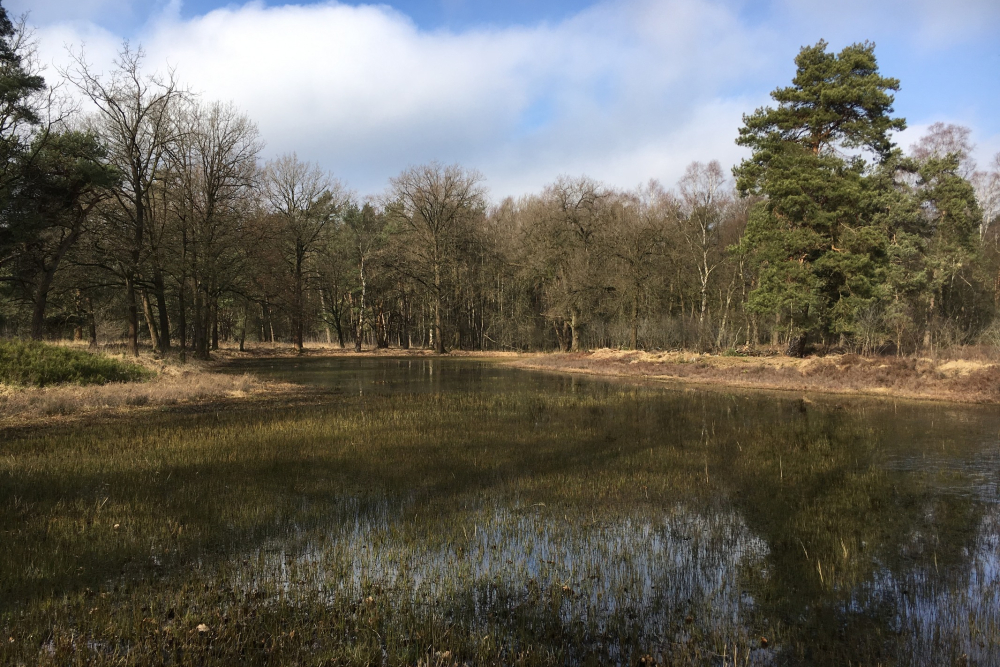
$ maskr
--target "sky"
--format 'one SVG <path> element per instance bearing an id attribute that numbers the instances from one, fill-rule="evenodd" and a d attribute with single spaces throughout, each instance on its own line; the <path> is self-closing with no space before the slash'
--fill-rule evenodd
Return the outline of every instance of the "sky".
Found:
<path id="1" fill-rule="evenodd" d="M 881 73 L 902 80 L 894 111 L 910 125 L 896 140 L 905 149 L 934 121 L 970 126 L 980 166 L 986 167 L 1000 150 L 1000 3 L 996 0 L 617 0 L 586 2 L 567 0 L 403 0 L 383 3 L 198 0 L 0 0 L 12 16 L 28 12 L 48 81 L 55 83 L 70 62 L 69 51 L 81 52 L 98 71 L 108 72 L 123 42 L 144 48 L 146 72 L 173 70 L 178 80 L 206 100 L 233 102 L 260 126 L 266 159 L 294 151 L 301 159 L 316 162 L 361 196 L 380 193 L 402 169 L 436 160 L 481 171 L 494 199 L 535 192 L 562 175 L 585 175 L 628 189 L 654 178 L 671 187 L 690 162 L 718 160 L 728 168 L 747 156 L 734 142 L 744 114 L 769 103 L 769 91 L 790 84 L 798 49 L 825 39 L 834 51 L 856 42 L 873 41 Z"/>

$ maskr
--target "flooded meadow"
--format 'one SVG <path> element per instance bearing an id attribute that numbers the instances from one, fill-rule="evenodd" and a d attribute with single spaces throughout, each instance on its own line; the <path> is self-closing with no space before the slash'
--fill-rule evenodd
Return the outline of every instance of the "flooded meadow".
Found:
<path id="1" fill-rule="evenodd" d="M 452 665 L 1000 665 L 1000 414 L 995 407 L 695 389 L 526 372 L 478 359 L 340 357 L 234 362 L 232 372 L 306 383 L 324 392 L 313 405 L 160 411 L 90 426 L 11 431 L 0 435 L 0 665 Z"/>

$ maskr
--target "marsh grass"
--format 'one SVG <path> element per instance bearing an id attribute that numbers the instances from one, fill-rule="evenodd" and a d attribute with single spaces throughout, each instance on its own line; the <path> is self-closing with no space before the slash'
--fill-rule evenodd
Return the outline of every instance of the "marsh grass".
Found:
<path id="1" fill-rule="evenodd" d="M 52 428 L 0 440 L 0 527 L 5 547 L 0 558 L 0 664 L 403 665 L 734 664 L 769 665 L 928 664 L 992 664 L 999 660 L 995 469 L 966 463 L 995 461 L 996 420 L 986 424 L 979 413 L 846 405 L 824 406 L 764 397 L 662 391 L 525 374 L 470 361 L 385 367 L 365 384 L 344 384 L 323 406 L 185 415 L 150 414 L 142 423 L 116 422 L 79 430 Z"/>

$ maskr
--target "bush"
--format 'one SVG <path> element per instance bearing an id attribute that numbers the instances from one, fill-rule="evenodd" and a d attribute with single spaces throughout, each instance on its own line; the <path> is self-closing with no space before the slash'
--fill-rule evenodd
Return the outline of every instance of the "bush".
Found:
<path id="1" fill-rule="evenodd" d="M 138 365 L 82 351 L 50 345 L 44 343 L 15 340 L 0 341 L 0 383 L 13 385 L 41 387 L 56 384 L 101 385 L 111 382 L 128 382 L 145 380 L 152 376 L 152 372 Z"/>

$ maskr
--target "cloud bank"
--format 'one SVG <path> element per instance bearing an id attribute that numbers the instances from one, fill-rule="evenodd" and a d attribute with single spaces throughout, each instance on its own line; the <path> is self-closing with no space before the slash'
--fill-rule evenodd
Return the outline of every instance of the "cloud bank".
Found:
<path id="1" fill-rule="evenodd" d="M 672 184 L 691 160 L 737 162 L 744 152 L 733 144 L 742 114 L 768 102 L 767 91 L 789 81 L 799 42 L 782 35 L 772 22 L 747 20 L 745 6 L 704 0 L 615 0 L 594 5 L 556 24 L 465 29 L 460 31 L 420 29 L 406 16 L 386 6 L 327 3 L 270 7 L 257 3 L 231 6 L 183 20 L 177 3 L 164 6 L 131 39 L 146 49 L 148 70 L 174 68 L 179 80 L 209 99 L 232 100 L 259 124 L 270 157 L 295 150 L 300 157 L 318 162 L 362 194 L 375 192 L 404 167 L 433 160 L 455 162 L 483 171 L 495 198 L 537 190 L 560 174 L 585 174 L 625 188 L 655 177 Z M 73 21 L 51 22 L 37 30 L 43 59 L 66 66 L 66 45 L 85 46 L 88 61 L 109 68 L 122 36 L 98 25 L 85 11 L 129 5 L 127 0 L 83 0 Z M 816 22 L 816 4 L 788 2 L 790 20 Z"/>

